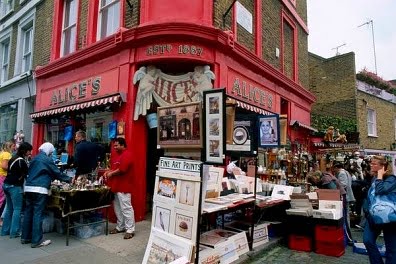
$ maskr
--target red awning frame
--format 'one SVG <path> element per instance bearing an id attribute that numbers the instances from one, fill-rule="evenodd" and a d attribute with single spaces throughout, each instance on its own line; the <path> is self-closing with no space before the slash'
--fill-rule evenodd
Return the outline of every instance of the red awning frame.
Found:
<path id="1" fill-rule="evenodd" d="M 258 107 L 254 106 L 244 102 L 238 100 L 230 96 L 227 97 L 235 102 L 236 107 L 238 107 L 249 111 L 254 112 L 258 114 L 265 115 L 275 115 L 275 114 Z"/>
<path id="2" fill-rule="evenodd" d="M 295 120 L 291 120 L 290 122 L 290 126 L 295 126 L 302 127 L 309 130 L 313 132 L 318 132 L 318 130 L 317 129 L 305 124 L 300 122 L 301 121 Z"/>
<path id="3" fill-rule="evenodd" d="M 29 115 L 33 119 L 39 118 L 56 115 L 76 111 L 87 109 L 102 105 L 108 105 L 112 104 L 125 102 L 125 97 L 120 93 L 116 93 L 118 94 L 111 95 L 93 100 L 88 101 L 75 104 L 56 108 L 42 111 L 34 112 Z"/>

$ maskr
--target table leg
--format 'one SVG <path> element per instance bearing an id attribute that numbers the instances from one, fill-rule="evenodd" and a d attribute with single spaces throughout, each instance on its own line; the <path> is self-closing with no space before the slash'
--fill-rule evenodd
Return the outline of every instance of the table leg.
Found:
<path id="1" fill-rule="evenodd" d="M 70 224 L 70 217 L 68 214 L 67 219 L 67 225 L 66 230 L 67 228 L 66 241 L 66 246 L 70 245 L 69 244 L 69 232 L 70 228 L 69 230 Z"/>
<path id="2" fill-rule="evenodd" d="M 108 235 L 108 207 L 106 207 L 106 219 L 105 230 L 105 234 Z"/>

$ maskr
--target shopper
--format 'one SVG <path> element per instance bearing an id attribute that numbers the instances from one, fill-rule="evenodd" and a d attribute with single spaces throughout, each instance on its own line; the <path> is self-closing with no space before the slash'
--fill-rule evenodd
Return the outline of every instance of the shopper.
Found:
<path id="1" fill-rule="evenodd" d="M 32 149 L 32 145 L 26 142 L 22 142 L 19 147 L 16 154 L 10 159 L 6 178 L 4 182 L 3 189 L 6 196 L 6 201 L 7 205 L 5 211 L 2 229 L 1 230 L 1 236 L 5 236 L 9 235 L 12 239 L 20 236 L 20 229 L 21 213 L 23 202 L 23 184 L 28 174 L 28 167 L 27 163 L 25 159 L 31 154 Z"/>
<path id="2" fill-rule="evenodd" d="M 391 223 L 380 225 L 376 225 L 368 211 L 370 201 L 367 198 L 363 206 L 366 217 L 366 224 L 364 230 L 363 241 L 366 247 L 371 264 L 384 263 L 376 243 L 378 237 L 383 231 L 384 240 L 386 249 L 385 260 L 386 258 L 385 264 L 396 264 L 396 223 Z M 386 195 L 392 193 L 396 193 L 396 177 L 392 172 L 392 165 L 388 163 L 384 156 L 374 156 L 371 160 L 371 171 L 374 176 L 373 181 L 375 186 L 371 186 L 368 192 L 370 194 L 371 189 L 375 187 L 375 195 Z"/>
<path id="3" fill-rule="evenodd" d="M 21 243 L 24 244 L 31 243 L 31 247 L 35 248 L 49 245 L 52 241 L 43 239 L 42 224 L 42 217 L 44 209 L 45 209 L 51 181 L 57 179 L 66 182 L 70 182 L 72 178 L 69 177 L 65 174 L 61 173 L 57 166 L 55 164 L 51 157 L 52 154 L 55 150 L 54 146 L 49 142 L 42 144 L 39 148 L 39 154 L 34 157 L 30 163 L 28 171 L 28 176 L 26 180 L 24 189 L 26 202 L 26 207 L 24 211 L 24 218 L 22 232 Z"/>
<path id="4" fill-rule="evenodd" d="M 355 202 L 355 198 L 352 189 L 352 178 L 350 174 L 344 169 L 344 165 L 341 163 L 336 163 L 334 166 L 335 175 L 341 184 L 342 188 L 344 189 L 346 193 L 342 196 L 343 204 L 343 214 L 346 233 L 348 237 L 347 236 L 349 244 L 353 243 L 352 235 L 350 227 L 350 220 L 349 209 L 350 203 Z"/>
<path id="5" fill-rule="evenodd" d="M 117 226 L 109 232 L 113 234 L 125 232 L 124 239 L 130 239 L 134 237 L 135 227 L 134 210 L 131 203 L 131 194 L 133 186 L 132 183 L 132 166 L 131 162 L 133 159 L 132 154 L 126 149 L 127 145 L 125 139 L 120 137 L 115 139 L 113 146 L 116 152 L 116 156 L 111 158 L 111 170 L 104 173 L 104 177 L 108 179 L 108 184 L 115 195 L 114 204 L 114 208 L 117 219 Z"/>
<path id="6" fill-rule="evenodd" d="M 91 173 L 95 170 L 98 165 L 98 161 L 100 154 L 97 145 L 94 143 L 86 140 L 86 133 L 80 130 L 76 132 L 75 137 L 76 145 L 74 159 L 74 166 L 76 169 L 76 176 Z"/>
<path id="7" fill-rule="evenodd" d="M 4 214 L 3 213 L 6 203 L 6 198 L 2 187 L 7 175 L 8 163 L 11 158 L 12 158 L 12 154 L 15 150 L 15 145 L 13 141 L 7 141 L 3 143 L 2 148 L 0 154 L 0 216 Z M 0 227 L 2 224 L 2 218 L 0 218 Z"/>

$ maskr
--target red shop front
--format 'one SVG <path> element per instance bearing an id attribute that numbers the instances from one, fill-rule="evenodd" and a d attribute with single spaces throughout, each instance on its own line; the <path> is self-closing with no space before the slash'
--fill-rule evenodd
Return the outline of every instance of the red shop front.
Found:
<path id="1" fill-rule="evenodd" d="M 94 140 L 105 144 L 110 153 L 112 149 L 107 130 L 110 122 L 116 121 L 124 126 L 122 133 L 134 155 L 132 159 L 135 191 L 132 195 L 136 221 L 144 220 L 148 200 L 152 195 L 157 159 L 165 151 L 157 146 L 157 129 L 150 129 L 146 121 L 146 115 L 156 111 L 156 107 L 200 100 L 203 90 L 218 87 L 226 88 L 226 93 L 246 106 L 277 114 L 286 115 L 288 120 L 296 120 L 309 124 L 310 120 L 310 107 L 314 100 L 314 96 L 296 83 L 292 81 L 237 43 L 231 40 L 232 36 L 225 32 L 211 27 L 197 27 L 190 24 L 179 23 L 165 24 L 160 26 L 148 25 L 128 30 L 122 30 L 117 34 L 49 64 L 36 70 L 37 92 L 35 111 L 31 116 L 35 123 L 34 128 L 33 142 L 35 150 L 45 140 L 56 143 L 63 140 L 65 124 L 73 126 L 74 130 L 85 129 L 89 140 Z M 73 138 L 62 145 L 69 154 L 73 154 Z M 295 131 L 288 126 L 288 136 L 293 140 Z"/>

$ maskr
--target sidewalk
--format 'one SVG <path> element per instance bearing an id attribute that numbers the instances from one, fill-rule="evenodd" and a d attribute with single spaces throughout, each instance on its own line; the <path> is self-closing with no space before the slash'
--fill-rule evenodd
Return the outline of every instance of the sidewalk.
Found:
<path id="1" fill-rule="evenodd" d="M 29 244 L 25 245 L 20 244 L 20 239 L 11 239 L 8 237 L 0 237 L 0 262 L 13 264 L 24 263 L 44 263 L 48 264 L 71 263 L 87 263 L 106 264 L 110 263 L 119 264 L 138 264 L 142 263 L 143 258 L 146 246 L 149 238 L 151 219 L 136 223 L 136 230 L 135 237 L 129 240 L 123 240 L 123 234 L 103 235 L 86 239 L 79 239 L 73 236 L 70 237 L 69 246 L 66 246 L 66 236 L 54 232 L 44 234 L 45 238 L 53 241 L 49 246 L 32 249 Z M 115 226 L 115 224 L 109 224 L 109 230 Z"/>

